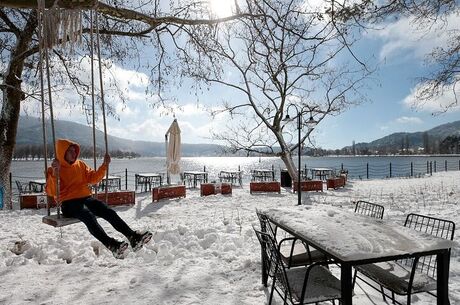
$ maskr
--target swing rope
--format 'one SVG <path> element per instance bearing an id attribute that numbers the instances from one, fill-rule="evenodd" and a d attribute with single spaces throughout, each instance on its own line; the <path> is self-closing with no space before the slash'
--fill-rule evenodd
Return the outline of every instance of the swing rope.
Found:
<path id="1" fill-rule="evenodd" d="M 108 145 L 106 119 L 105 105 L 104 92 L 103 82 L 102 67 L 102 62 L 100 48 L 100 35 L 98 21 L 98 13 L 96 8 L 95 20 L 96 30 L 96 46 L 98 55 L 99 67 L 100 94 L 101 100 L 101 104 L 103 121 L 104 133 L 105 153 L 107 156 L 108 152 Z M 105 192 L 105 201 L 108 202 L 108 185 L 109 169 L 109 165 L 107 165 L 106 175 Z"/>
<path id="2" fill-rule="evenodd" d="M 43 25 L 43 17 L 41 9 L 38 9 L 37 13 L 38 15 L 38 30 L 39 52 L 39 68 L 40 86 L 41 96 L 40 94 L 41 102 L 41 111 L 42 133 L 43 137 L 44 157 L 44 172 L 46 178 L 48 166 L 47 158 L 48 156 L 47 147 L 46 131 L 45 120 L 45 110 L 44 91 L 44 87 L 43 64 L 43 41 L 42 37 Z M 50 209 L 48 201 L 46 201 L 46 207 L 48 217 L 50 214 Z"/>
<path id="3" fill-rule="evenodd" d="M 55 159 L 56 157 L 56 143 L 53 107 L 51 88 L 51 83 L 48 48 L 52 49 L 54 44 L 62 43 L 62 45 L 67 41 L 75 42 L 80 38 L 82 33 L 81 26 L 81 14 L 73 12 L 68 13 L 55 7 L 48 11 L 48 15 L 45 14 L 45 0 L 38 0 L 38 8 L 39 24 L 38 28 L 40 77 L 41 91 L 42 125 L 43 139 L 45 154 L 45 174 L 47 170 L 47 147 L 45 121 L 45 108 L 43 66 L 43 58 L 45 59 L 48 90 L 50 117 L 52 137 Z M 90 48 L 91 56 L 91 88 L 92 102 L 93 144 L 94 168 L 96 168 L 96 150 L 95 113 L 95 94 L 94 89 L 95 85 L 94 74 L 94 41 L 93 37 L 94 33 L 93 16 L 93 9 L 90 12 L 90 32 L 91 44 Z M 103 117 L 104 131 L 105 153 L 108 154 L 108 142 L 103 84 L 102 71 L 102 62 L 100 54 L 100 45 L 97 8 L 96 6 L 95 24 L 97 37 L 96 44 L 98 55 L 102 113 Z M 59 199 L 60 187 L 60 181 L 59 172 L 56 173 L 56 201 L 57 219 L 61 218 L 60 213 L 61 203 Z M 105 191 L 106 203 L 108 199 L 108 184 L 109 168 L 107 165 Z M 61 42 L 58 34 L 59 30 L 59 26 L 51 27 L 52 20 L 62 27 L 61 31 L 63 35 Z M 45 216 L 43 222 L 57 226 L 62 226 L 66 224 L 60 224 L 49 220 L 45 221 Z M 50 217 L 50 207 L 47 202 L 47 213 Z M 97 195 L 97 187 L 95 192 Z"/>
<path id="4" fill-rule="evenodd" d="M 93 14 L 93 10 L 91 10 L 90 13 L 90 48 L 91 70 L 91 82 L 92 86 L 91 87 L 92 109 L 92 125 L 93 147 L 93 166 L 95 169 L 97 165 L 96 158 L 97 160 L 96 151 L 96 138 L 95 115 L 96 117 L 95 108 L 95 101 L 94 82 L 95 84 L 94 75 L 94 33 Z M 95 187 L 95 196 L 97 196 L 98 189 L 99 188 Z"/>
<path id="5" fill-rule="evenodd" d="M 40 54 L 40 58 L 44 55 L 46 66 L 46 72 L 48 92 L 48 98 L 50 114 L 51 129 L 52 135 L 52 140 L 55 144 L 55 132 L 54 117 L 52 96 L 51 87 L 50 73 L 49 62 L 49 56 L 48 47 L 53 48 L 47 44 L 50 40 L 50 37 L 48 29 L 50 28 L 50 18 L 45 17 L 45 2 L 41 0 L 38 3 L 38 8 L 42 23 L 39 31 L 45 29 L 40 35 L 43 39 L 39 41 L 39 46 L 46 41 L 46 45 L 40 47 L 43 53 Z M 60 218 L 60 183 L 59 170 L 56 174 L 56 206 L 58 218 Z M 44 98 L 42 94 L 42 110 L 43 128 L 44 146 L 46 151 L 46 134 L 44 124 Z M 57 157 L 56 151 L 56 147 L 57 146 L 53 145 L 54 152 L 54 156 Z M 42 85 L 41 92 L 45 91 L 44 90 Z M 43 73 L 41 71 L 41 76 Z M 42 65 L 39 66 L 42 68 Z M 46 161 L 46 154 L 45 159 Z"/>

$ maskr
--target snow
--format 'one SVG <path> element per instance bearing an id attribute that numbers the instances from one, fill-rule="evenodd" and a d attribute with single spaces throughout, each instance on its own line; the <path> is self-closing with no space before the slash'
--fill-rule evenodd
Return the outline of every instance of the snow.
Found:
<path id="1" fill-rule="evenodd" d="M 151 204 L 151 195 L 144 193 L 136 195 L 136 206 L 115 208 L 119 214 L 133 229 L 142 230 L 148 229 L 154 233 L 153 240 L 137 253 L 130 252 L 124 260 L 118 260 L 96 240 L 92 237 L 81 223 L 59 229 L 40 223 L 45 211 L 27 210 L 0 211 L 0 304 L 207 304 L 266 304 L 269 292 L 261 283 L 260 247 L 251 225 L 259 225 L 255 209 L 286 208 L 296 208 L 297 195 L 283 189 L 281 194 L 249 194 L 248 184 L 242 188 L 234 188 L 232 196 L 216 195 L 200 197 L 199 190 L 187 190 L 187 197 L 175 200 L 165 200 Z M 460 187 L 459 182 L 460 172 L 443 172 L 421 178 L 389 179 L 361 181 L 349 181 L 345 188 L 302 194 L 308 204 L 300 208 L 315 208 L 320 205 L 328 205 L 325 217 L 340 219 L 340 209 L 352 211 L 354 200 L 365 200 L 385 205 L 384 219 L 402 225 L 406 215 L 411 212 L 419 213 L 452 220 L 460 225 Z M 455 246 L 452 250 L 449 287 L 451 304 L 460 304 L 460 250 Z M 353 302 L 359 305 L 386 304 L 378 293 L 362 282 L 358 281 Z M 434 304 L 434 298 L 427 294 L 419 294 L 412 297 L 413 305 L 425 305 Z M 99 221 L 109 234 L 120 239 L 124 238 L 104 221 Z M 354 234 L 354 232 L 337 232 L 337 243 L 341 234 Z M 276 298 L 274 304 L 281 304 L 280 298 Z M 455 237 L 456 245 L 459 238 Z"/>
<path id="2" fill-rule="evenodd" d="M 425 234 L 421 234 L 413 229 L 402 226 L 392 221 L 386 221 L 354 213 L 343 208 L 321 205 L 309 206 L 305 205 L 257 210 L 277 223 L 291 229 L 298 236 L 302 236 L 313 244 L 322 245 L 327 249 L 328 253 L 344 261 L 350 261 L 395 256 L 414 252 L 414 248 L 418 251 L 429 251 L 450 248 L 458 245 L 452 241 Z"/>

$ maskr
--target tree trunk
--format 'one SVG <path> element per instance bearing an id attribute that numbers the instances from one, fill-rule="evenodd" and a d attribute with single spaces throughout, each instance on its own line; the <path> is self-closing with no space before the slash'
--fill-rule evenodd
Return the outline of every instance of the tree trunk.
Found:
<path id="1" fill-rule="evenodd" d="M 4 77 L 3 102 L 0 117 L 0 187 L 4 189 L 3 196 L 4 207 L 12 207 L 12 192 L 9 181 L 9 175 L 11 166 L 11 162 L 16 142 L 16 137 L 21 107 L 20 103 L 25 98 L 22 88 L 22 74 L 24 67 L 25 57 L 21 55 L 28 50 L 35 30 L 37 25 L 36 11 L 30 13 L 28 21 L 21 33 L 17 37 L 17 42 L 15 50 L 11 54 L 9 65 Z"/>
<path id="2" fill-rule="evenodd" d="M 284 163 L 289 174 L 294 182 L 297 182 L 298 180 L 298 172 L 295 165 L 290 152 L 288 151 L 283 151 L 280 157 L 283 162 Z"/>

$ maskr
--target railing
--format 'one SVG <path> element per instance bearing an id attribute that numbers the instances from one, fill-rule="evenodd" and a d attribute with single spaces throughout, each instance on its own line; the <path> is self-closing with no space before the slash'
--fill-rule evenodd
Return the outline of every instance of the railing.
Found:
<path id="1" fill-rule="evenodd" d="M 363 166 L 350 165 L 348 166 L 342 163 L 340 167 L 348 170 L 348 177 L 356 179 L 388 178 L 399 177 L 417 177 L 425 175 L 431 175 L 434 173 L 442 171 L 449 171 L 460 170 L 460 162 L 444 160 L 441 165 L 435 161 L 426 161 L 426 163 L 420 162 L 412 162 L 405 164 L 398 164 L 396 165 L 391 162 L 387 164 L 381 164 L 379 165 L 367 163 Z"/>
<path id="2" fill-rule="evenodd" d="M 433 173 L 460 170 L 460 160 L 440 160 L 436 161 L 398 163 L 388 162 L 388 163 L 374 162 L 376 163 L 368 162 L 357 165 L 356 162 L 350 162 L 356 164 L 339 163 L 333 163 L 321 166 L 328 167 L 337 173 L 341 170 L 348 170 L 348 179 L 375 179 L 399 177 L 418 177 L 428 175 L 432 175 Z M 121 177 L 121 190 L 135 190 L 135 174 L 139 174 L 139 172 L 130 171 L 126 168 L 123 170 L 114 172 L 110 171 L 110 175 Z M 19 193 L 14 181 L 17 180 L 26 184 L 31 180 L 44 177 L 39 177 L 37 173 L 42 172 L 35 167 L 30 169 L 31 174 L 22 176 L 14 175 L 10 174 L 10 187 L 13 193 L 13 197 L 17 197 Z M 243 169 L 242 176 L 243 184 L 247 184 L 251 179 L 251 167 Z M 221 169 L 214 168 L 209 174 L 209 181 L 219 181 L 218 174 Z M 283 164 L 277 166 L 271 165 L 275 172 L 275 180 L 280 181 L 280 174 Z M 308 166 L 304 163 L 301 171 L 309 173 L 310 168 L 317 166 Z M 28 168 L 21 168 L 22 172 L 27 172 Z M 311 160 L 305 160 L 309 163 L 312 163 Z"/>

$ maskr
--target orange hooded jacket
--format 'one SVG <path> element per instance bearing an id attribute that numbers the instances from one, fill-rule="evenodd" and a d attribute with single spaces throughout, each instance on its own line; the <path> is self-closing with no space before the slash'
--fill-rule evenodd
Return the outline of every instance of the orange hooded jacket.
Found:
<path id="1" fill-rule="evenodd" d="M 56 176 L 54 175 L 54 171 L 50 166 L 47 170 L 47 174 L 46 193 L 62 202 L 67 200 L 86 197 L 92 195 L 90 186 L 99 182 L 104 178 L 107 168 L 103 163 L 96 171 L 91 168 L 84 162 L 78 159 L 80 151 L 80 146 L 76 143 L 66 139 L 58 139 L 56 142 L 56 158 L 60 164 L 60 170 L 59 174 L 60 182 L 60 187 L 59 198 L 57 198 L 56 189 Z M 74 146 L 76 149 L 77 160 L 73 164 L 69 164 L 64 157 L 67 150 L 70 146 Z"/>

